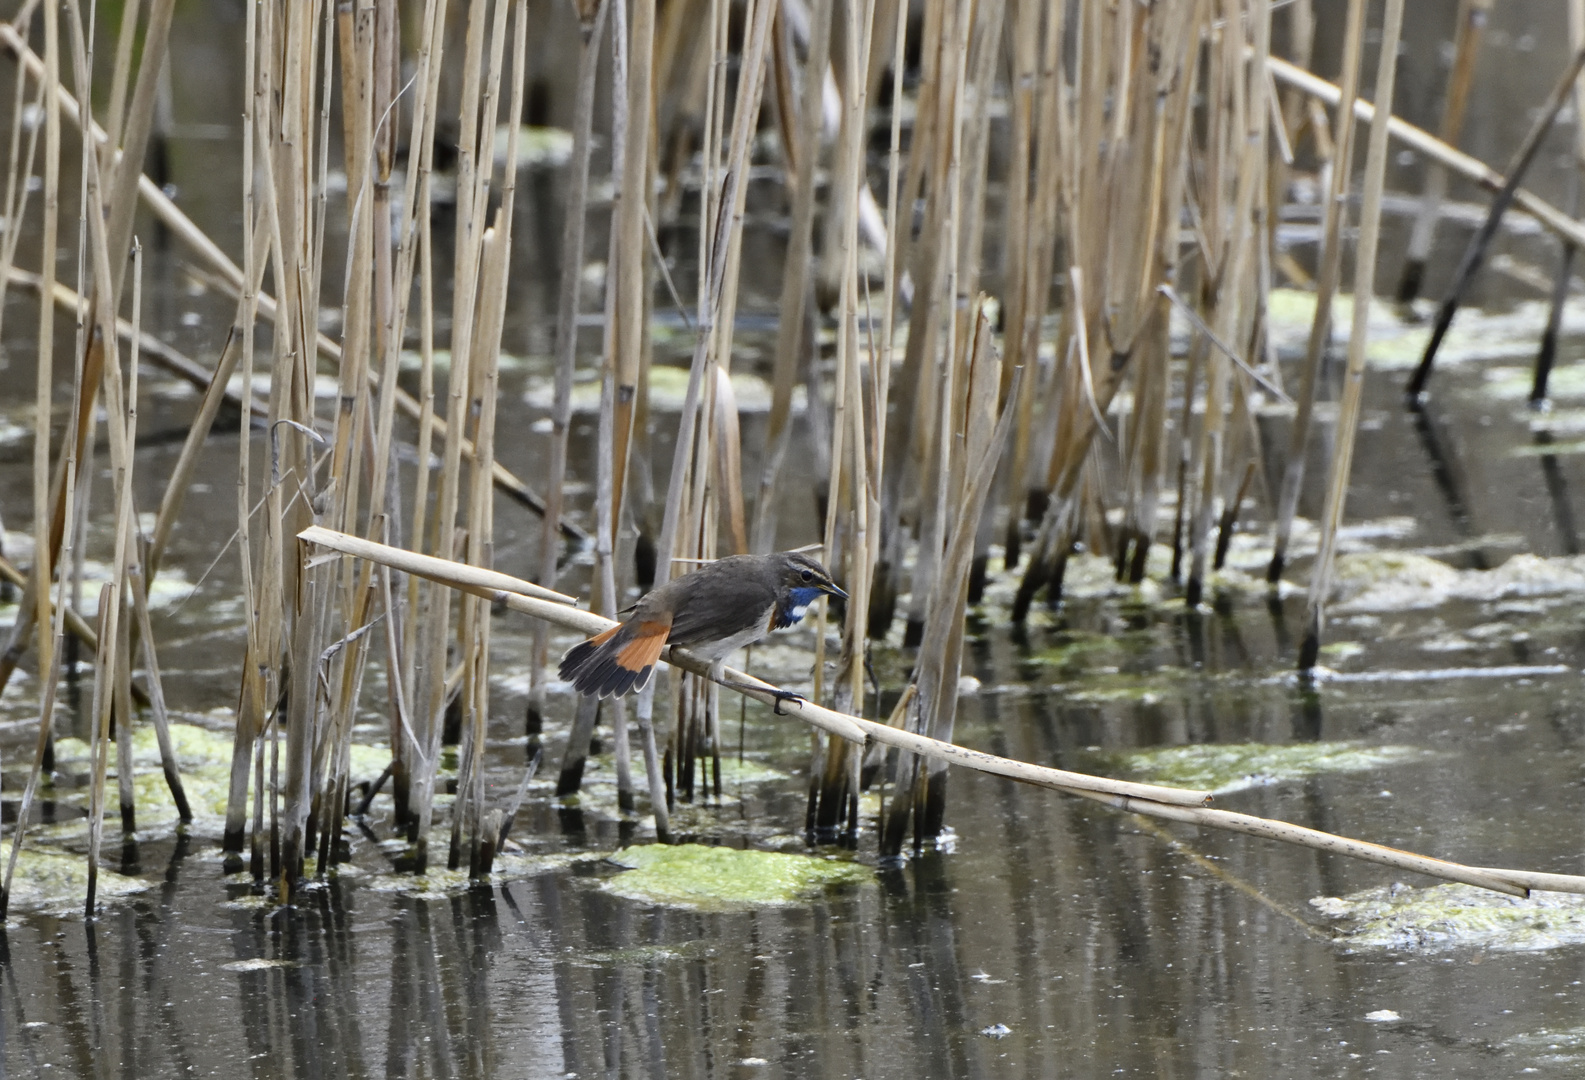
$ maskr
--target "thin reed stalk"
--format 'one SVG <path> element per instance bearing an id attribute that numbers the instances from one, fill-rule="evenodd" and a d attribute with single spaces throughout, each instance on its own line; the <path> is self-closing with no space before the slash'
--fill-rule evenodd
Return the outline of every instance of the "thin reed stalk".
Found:
<path id="1" fill-rule="evenodd" d="M 817 349 L 816 342 L 804 340 L 804 309 L 809 300 L 814 211 L 816 203 L 814 176 L 819 155 L 824 71 L 829 61 L 833 0 L 813 0 L 800 106 L 796 118 L 782 117 L 783 126 L 796 123 L 799 158 L 791 164 L 788 181 L 794 199 L 782 279 L 772 380 L 772 402 L 767 422 L 751 547 L 754 552 L 767 553 L 775 549 L 776 513 L 774 492 L 791 437 L 790 415 L 800 358 Z"/>
<path id="2" fill-rule="evenodd" d="M 869 77 L 864 65 L 872 55 L 871 42 L 875 12 L 875 0 L 846 4 L 842 139 L 836 185 L 854 194 L 839 203 L 841 217 L 836 236 L 840 260 L 837 365 L 832 443 L 823 551 L 832 564 L 845 554 L 844 580 L 848 590 L 839 667 L 832 699 L 839 711 L 864 713 L 865 634 L 872 568 L 870 534 L 880 463 L 870 460 L 875 449 L 866 434 L 882 425 L 884 402 L 866 402 L 862 384 L 859 333 L 858 188 L 862 185 Z M 857 835 L 859 764 L 863 749 L 833 738 L 825 748 L 818 806 L 813 808 L 816 835 L 831 835 L 839 829 L 850 843 Z M 823 605 L 816 622 L 816 678 L 823 681 L 826 610 Z M 871 367 L 881 362 L 871 343 Z"/>
<path id="3" fill-rule="evenodd" d="M 1370 308 L 1374 290 L 1376 258 L 1388 146 L 1388 119 L 1395 81 L 1398 45 L 1405 0 L 1388 0 L 1382 34 L 1381 53 L 1375 83 L 1376 98 L 1388 106 L 1380 110 L 1372 123 L 1365 172 L 1361 225 L 1354 266 L 1355 301 L 1342 399 L 1317 556 L 1313 565 L 1307 604 L 1305 633 L 1297 665 L 1302 673 L 1311 670 L 1318 658 L 1325 603 L 1330 586 L 1338 533 L 1345 504 L 1362 402 Z"/>
<path id="4" fill-rule="evenodd" d="M 577 312 L 582 276 L 595 89 L 602 38 L 610 9 L 610 0 L 595 0 L 579 4 L 580 46 L 573 126 L 573 146 L 563 229 L 555 345 L 556 373 L 547 466 L 546 509 L 540 544 L 540 581 L 551 588 L 557 580 L 559 560 L 559 524 L 562 517 L 572 408 L 572 394 L 578 346 Z M 537 736 L 542 729 L 549 642 L 546 626 L 536 623 L 534 628 L 532 677 L 527 722 L 530 737 Z"/>

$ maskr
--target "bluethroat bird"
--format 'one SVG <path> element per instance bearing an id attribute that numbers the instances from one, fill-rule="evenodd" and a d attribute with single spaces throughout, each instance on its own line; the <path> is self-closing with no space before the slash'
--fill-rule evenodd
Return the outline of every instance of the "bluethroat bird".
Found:
<path id="1" fill-rule="evenodd" d="M 646 686 L 665 643 L 680 645 L 711 661 L 711 676 L 719 681 L 727 655 L 763 638 L 771 632 L 797 624 L 809 605 L 823 595 L 848 599 L 819 562 L 797 551 L 771 554 L 728 556 L 704 565 L 649 592 L 632 609 L 626 621 L 572 647 L 560 661 L 559 676 L 584 694 L 600 697 L 621 696 Z M 776 712 L 783 700 L 802 700 L 796 693 L 779 691 Z"/>

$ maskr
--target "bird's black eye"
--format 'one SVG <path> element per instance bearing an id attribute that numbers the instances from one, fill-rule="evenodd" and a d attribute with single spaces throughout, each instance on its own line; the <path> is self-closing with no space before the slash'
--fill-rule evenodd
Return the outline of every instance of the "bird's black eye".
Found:
<path id="1" fill-rule="evenodd" d="M 813 572 L 809 569 L 802 569 L 801 574 L 802 580 L 806 582 L 812 581 L 813 577 Z"/>

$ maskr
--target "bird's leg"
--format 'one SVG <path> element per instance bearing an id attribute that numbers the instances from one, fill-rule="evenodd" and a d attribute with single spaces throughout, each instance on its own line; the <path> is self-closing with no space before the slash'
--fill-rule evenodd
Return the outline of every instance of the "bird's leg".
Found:
<path id="1" fill-rule="evenodd" d="M 709 677 L 724 686 L 739 691 L 753 691 L 771 694 L 774 698 L 773 713 L 777 715 L 786 715 L 780 706 L 785 702 L 802 702 L 806 700 L 803 696 L 795 692 L 767 686 L 758 686 L 727 679 L 725 675 L 725 660 L 714 660 L 709 669 Z"/>

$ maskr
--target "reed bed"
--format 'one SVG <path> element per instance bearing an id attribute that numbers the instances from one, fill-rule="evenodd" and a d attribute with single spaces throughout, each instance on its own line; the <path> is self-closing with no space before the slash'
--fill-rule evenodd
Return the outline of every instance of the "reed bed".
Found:
<path id="1" fill-rule="evenodd" d="M 1387 149 L 1394 138 L 1435 159 L 1399 297 L 1412 300 L 1450 172 L 1495 190 L 1488 237 L 1510 203 L 1576 245 L 1585 228 L 1521 187 L 1525 165 L 1576 83 L 1584 53 L 1564 72 L 1527 145 L 1503 175 L 1455 150 L 1484 2 L 1469 0 L 1439 141 L 1389 114 L 1402 0 L 1388 2 L 1373 84 L 1362 83 L 1369 5 L 1350 2 L 1337 84 L 1306 71 L 1314 26 L 1309 3 L 1233 0 L 1116 6 L 1013 0 L 577 0 L 572 145 L 559 252 L 560 282 L 554 338 L 554 395 L 538 490 L 501 465 L 502 432 L 516 424 L 499 384 L 523 229 L 515 202 L 536 8 L 526 0 L 429 0 L 403 17 L 395 1 L 249 5 L 244 37 L 240 256 L 234 261 L 143 175 L 174 3 L 153 0 L 118 27 L 107 95 L 92 92 L 94 28 L 79 4 L 27 6 L 0 34 L 15 69 L 4 215 L 37 231 L 36 249 L 8 228 L 0 255 L 0 291 L 20 281 L 38 292 L 31 564 L 0 668 L 0 691 L 26 655 L 44 677 L 38 738 L 0 908 L 49 751 L 67 632 L 94 654 L 92 872 L 99 858 L 110 743 L 115 741 L 123 838 L 135 830 L 130 733 L 139 707 L 151 710 L 172 795 L 190 817 L 170 743 L 148 600 L 205 446 L 227 406 L 237 415 L 236 542 L 245 624 L 223 845 L 229 865 L 284 898 L 348 857 L 347 828 L 390 783 L 391 827 L 415 873 L 438 865 L 488 876 L 539 765 L 547 722 L 568 724 L 556 792 L 578 793 L 600 723 L 609 727 L 621 814 L 648 813 L 664 840 L 672 804 L 722 796 L 720 690 L 684 655 L 632 701 L 562 707 L 549 674 L 551 623 L 588 632 L 700 560 L 786 546 L 791 492 L 850 601 L 817 617 L 812 695 L 795 713 L 813 724 L 807 826 L 816 840 L 858 843 L 863 789 L 890 786 L 875 833 L 885 858 L 935 841 L 946 824 L 947 765 L 989 761 L 952 746 L 967 612 L 997 577 L 1013 583 L 1009 620 L 1061 604 L 1067 564 L 1080 549 L 1108 554 L 1120 581 L 1141 582 L 1153 548 L 1170 549 L 1174 595 L 1200 607 L 1242 522 L 1271 523 L 1273 588 L 1283 580 L 1305 469 L 1326 467 L 1330 479 L 1299 667 L 1314 666 L 1357 425 L 1369 304 L 1354 305 L 1338 439 L 1328 461 L 1309 460 L 1314 412 L 1349 250 L 1356 293 L 1372 294 Z M 188 360 L 141 332 L 142 278 L 133 231 L 142 205 L 237 305 L 212 366 Z M 731 382 L 751 199 L 788 213 L 764 435 L 747 437 Z M 504 800 L 487 788 L 493 604 L 536 613 L 522 779 Z M 132 497 L 140 365 L 173 368 L 202 392 L 147 537 Z M 651 408 L 655 303 L 686 304 L 692 356 L 676 426 Z M 1314 281 L 1317 311 L 1291 400 L 1270 339 L 1268 296 L 1283 275 Z M 1302 165 L 1321 174 L 1326 202 L 1315 266 L 1304 270 L 1274 245 L 1287 177 Z M 500 494 L 541 518 L 534 584 L 496 574 L 495 517 Z M 91 626 L 76 597 L 91 518 L 110 522 L 110 574 Z M 590 222 L 608 224 L 599 348 L 579 332 Z M 571 460 L 572 394 L 581 371 L 599 377 L 600 412 L 591 469 Z M 379 715 L 392 759 L 377 785 L 355 792 L 350 765 L 355 725 Z M 1269 835 L 1283 830 L 1221 814 L 1100 786 L 1134 810 Z M 869 646 L 878 639 L 905 650 L 912 667 L 897 699 L 870 693 Z M 76 315 L 71 396 L 57 401 L 56 306 Z M 78 209 L 76 288 L 55 280 L 64 206 Z M 580 560 L 592 563 L 590 612 L 574 615 L 556 585 Z M 453 212 L 438 217 L 437 143 L 455 148 Z M 84 463 L 102 438 L 116 478 L 110 493 L 88 491 Z M 1285 456 L 1267 461 L 1259 426 L 1290 404 Z M 1001 760 L 990 771 L 1070 790 L 1075 782 Z M 61 155 L 80 151 L 81 191 L 62 203 Z M 1522 889 L 1510 872 L 1461 868 L 1459 880 Z M 674 281 L 667 261 L 694 244 L 695 280 Z M 1354 167 L 1360 121 L 1370 124 L 1363 178 Z M 660 431 L 673 439 L 669 470 L 653 451 Z M 573 494 L 573 475 L 594 476 L 590 497 Z M 37 207 L 24 180 L 43 166 Z M 1349 200 L 1363 191 L 1355 240 Z M 24 132 L 22 100 L 41 106 Z"/>

